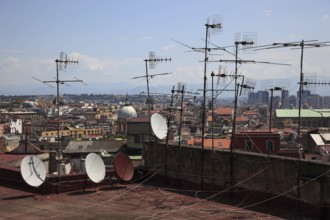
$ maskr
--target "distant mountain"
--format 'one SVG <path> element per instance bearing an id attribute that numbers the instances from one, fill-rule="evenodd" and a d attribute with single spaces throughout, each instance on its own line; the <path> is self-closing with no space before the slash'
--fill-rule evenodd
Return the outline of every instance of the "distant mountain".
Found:
<path id="1" fill-rule="evenodd" d="M 146 93 L 147 89 L 146 86 L 136 85 L 134 83 L 120 82 L 114 83 L 89 83 L 86 85 L 79 83 L 72 83 L 60 86 L 60 94 L 130 94 L 138 94 L 142 92 Z M 56 95 L 56 84 L 52 84 L 53 88 L 41 83 L 40 84 L 12 85 L 4 85 L 0 87 L 0 95 L 49 95 L 53 94 Z M 266 90 L 276 86 L 284 87 L 288 89 L 290 95 L 297 95 L 297 91 L 299 90 L 298 77 L 293 77 L 286 79 L 274 79 L 257 81 L 254 91 Z M 310 90 L 313 94 L 318 94 L 322 96 L 328 96 L 330 85 L 311 85 L 305 87 L 306 90 Z M 149 89 L 151 94 L 154 93 L 171 94 L 173 86 L 177 89 L 177 83 L 176 85 L 161 85 L 155 86 L 151 85 Z M 202 96 L 203 83 L 198 84 L 185 84 L 185 91 L 198 92 Z M 227 98 L 233 97 L 233 91 L 224 91 L 217 97 Z M 330 81 L 325 77 L 318 77 L 318 79 L 314 79 L 315 82 L 324 82 L 329 83 Z M 225 84 L 217 86 L 215 84 L 214 88 L 223 88 Z M 233 89 L 233 83 L 225 89 Z M 209 81 L 207 90 L 211 87 Z M 243 95 L 244 96 L 248 95 L 246 91 Z M 209 91 L 208 95 L 210 95 Z"/>

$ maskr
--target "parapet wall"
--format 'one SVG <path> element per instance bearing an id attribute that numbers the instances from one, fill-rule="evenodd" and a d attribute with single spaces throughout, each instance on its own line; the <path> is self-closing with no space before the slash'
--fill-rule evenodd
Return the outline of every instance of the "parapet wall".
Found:
<path id="1" fill-rule="evenodd" d="M 330 179 L 329 164 L 321 162 L 299 160 L 292 158 L 235 151 L 231 155 L 230 151 L 219 150 L 213 151 L 209 149 L 202 150 L 200 147 L 181 146 L 181 150 L 177 145 L 169 145 L 167 148 L 165 143 L 145 143 L 143 150 L 143 159 L 146 168 L 151 169 L 160 170 L 159 173 L 168 177 L 185 183 L 185 186 L 194 185 L 202 186 L 206 187 L 213 186 L 224 189 L 230 188 L 235 189 L 239 188 L 273 195 L 274 197 L 279 196 L 301 201 L 305 202 L 309 204 L 326 206 L 330 206 Z"/>

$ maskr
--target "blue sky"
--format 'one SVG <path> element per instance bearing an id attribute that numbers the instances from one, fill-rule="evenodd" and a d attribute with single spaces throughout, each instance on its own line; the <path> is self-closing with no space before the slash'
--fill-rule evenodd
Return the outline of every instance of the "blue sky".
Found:
<path id="1" fill-rule="evenodd" d="M 31 78 L 34 77 L 43 80 L 53 80 L 56 75 L 55 59 L 59 58 L 60 51 L 65 51 L 70 57 L 79 59 L 79 65 L 70 67 L 65 71 L 59 72 L 62 80 L 78 77 L 89 85 L 83 90 L 89 93 L 108 93 L 114 85 L 121 85 L 122 93 L 139 92 L 140 86 L 147 86 L 144 79 L 130 79 L 145 74 L 145 64 L 143 60 L 148 58 L 149 51 L 154 51 L 158 57 L 171 57 L 173 62 L 158 64 L 154 70 L 149 70 L 150 74 L 172 72 L 172 75 L 155 77 L 150 82 L 154 93 L 161 86 L 168 86 L 169 90 L 179 82 L 186 83 L 188 88 L 190 84 L 203 84 L 203 76 L 203 54 L 187 52 L 187 48 L 177 43 L 173 39 L 194 47 L 204 47 L 205 24 L 208 17 L 221 16 L 223 28 L 220 34 L 210 35 L 210 41 L 220 46 L 233 46 L 235 33 L 256 32 L 258 45 L 270 44 L 274 42 L 286 42 L 308 40 L 330 41 L 330 0 L 247 0 L 160 0 L 156 1 L 144 0 L 123 0 L 119 1 L 107 0 L 59 0 L 55 1 L 39 0 L 0 0 L 0 77 L 0 94 L 28 94 L 55 93 L 54 89 L 46 86 Z M 239 55 L 243 59 L 292 64 L 289 67 L 257 64 L 244 64 L 239 68 L 240 73 L 258 82 L 265 81 L 271 84 L 276 79 L 291 79 L 291 86 L 298 83 L 291 78 L 299 78 L 300 50 L 291 50 L 286 48 Z M 330 79 L 330 47 L 310 49 L 304 51 L 304 72 L 320 79 Z M 232 63 L 209 63 L 208 68 L 208 84 L 209 86 L 211 70 L 218 72 L 219 64 L 231 71 L 235 70 Z M 79 93 L 82 85 L 71 85 L 71 87 L 63 87 L 60 92 Z M 230 54 L 220 52 L 220 56 L 213 56 L 209 59 L 234 59 Z"/>

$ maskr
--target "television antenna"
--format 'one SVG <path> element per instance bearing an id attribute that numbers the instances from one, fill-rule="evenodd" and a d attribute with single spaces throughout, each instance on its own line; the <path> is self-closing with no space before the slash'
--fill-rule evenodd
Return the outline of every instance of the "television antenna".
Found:
<path id="1" fill-rule="evenodd" d="M 221 65 L 219 67 L 218 74 L 215 74 L 212 70 L 211 77 L 211 86 L 212 84 L 211 92 L 212 96 L 211 100 L 212 108 L 212 116 L 211 127 L 212 151 L 214 150 L 214 112 L 214 101 L 216 100 L 217 96 L 221 94 L 224 91 L 234 91 L 232 90 L 228 90 L 227 87 L 230 83 L 229 83 L 222 89 L 214 89 L 214 78 L 215 76 L 218 77 L 217 84 L 218 86 L 219 82 L 220 78 L 221 78 L 225 79 L 228 75 L 228 71 L 227 68 L 222 68 Z M 215 94 L 214 96 L 214 92 L 217 92 L 216 96 Z"/>
<path id="2" fill-rule="evenodd" d="M 204 151 L 205 127 L 206 107 L 206 85 L 207 75 L 206 77 L 207 72 L 208 52 L 209 52 L 208 45 L 208 41 L 210 37 L 210 30 L 212 30 L 212 33 L 217 33 L 218 31 L 219 33 L 222 28 L 222 23 L 219 19 L 219 16 L 214 16 L 212 22 L 210 22 L 210 18 L 207 19 L 207 23 L 205 25 L 205 33 L 206 31 L 205 38 L 204 59 L 204 74 L 203 95 L 203 103 L 202 124 L 202 148 L 201 169 L 201 189 L 203 189 L 204 175 L 203 176 L 204 168 Z"/>
<path id="3" fill-rule="evenodd" d="M 274 86 L 272 87 L 280 87 L 283 89 L 281 90 L 286 90 L 290 89 L 291 85 L 291 80 L 287 79 L 276 79 L 274 83 Z"/>
<path id="4" fill-rule="evenodd" d="M 299 88 L 298 113 L 298 118 L 299 118 L 298 122 L 297 137 L 298 150 L 300 153 L 301 147 L 300 139 L 301 121 L 301 111 L 302 97 L 302 93 L 304 89 L 304 85 L 306 84 L 307 86 L 307 82 L 304 81 L 303 64 L 304 49 L 315 48 L 325 47 L 330 46 L 330 41 L 318 42 L 318 40 L 304 40 L 300 41 L 292 42 L 278 43 L 274 43 L 269 45 L 265 45 L 257 47 L 255 47 L 255 50 L 265 50 L 269 49 L 282 48 L 289 47 L 292 49 L 300 49 L 301 51 L 300 66 L 300 73 Z"/>
<path id="5" fill-rule="evenodd" d="M 260 89 L 263 90 L 269 90 L 269 88 L 280 87 L 281 87 L 283 91 L 283 89 L 290 89 L 291 85 L 291 81 L 288 79 L 265 79 L 260 81 Z"/>
<path id="6" fill-rule="evenodd" d="M 223 79 L 223 83 L 225 83 L 225 81 L 228 75 L 228 71 L 229 73 L 227 66 L 225 66 L 219 65 L 218 73 L 219 74 L 213 75 L 217 77 L 217 81 L 216 85 L 218 86 L 220 82 L 220 79 Z"/>
<path id="7" fill-rule="evenodd" d="M 257 45 L 257 33 L 255 32 L 248 32 L 243 34 L 239 33 L 236 33 L 234 36 L 234 44 L 235 42 L 234 48 L 238 47 L 238 53 L 241 51 L 245 53 L 249 53 L 254 52 L 253 47 L 253 45 Z M 236 50 L 232 51 L 236 54 Z M 251 43 L 252 41 L 252 45 Z M 239 43 L 240 42 L 242 43 Z"/>
<path id="8" fill-rule="evenodd" d="M 171 58 L 158 58 L 154 52 L 149 52 L 149 58 L 144 60 L 146 69 L 146 74 L 142 76 L 133 77 L 132 79 L 145 78 L 146 78 L 147 86 L 147 97 L 148 113 L 150 116 L 150 106 L 151 102 L 150 100 L 149 81 L 150 79 L 161 75 L 168 75 L 172 73 L 166 73 L 152 74 L 148 74 L 148 63 L 150 69 L 155 69 L 156 64 L 164 62 L 167 63 L 167 62 L 171 62 Z"/>
<path id="9" fill-rule="evenodd" d="M 305 79 L 303 83 L 309 91 L 313 94 L 317 93 L 316 92 L 316 85 L 320 85 L 318 81 L 317 80 L 317 74 L 315 73 L 304 73 L 304 77 Z"/>
<path id="10" fill-rule="evenodd" d="M 66 53 L 62 51 L 61 53 L 60 51 L 60 58 L 55 60 L 56 66 L 56 79 L 52 81 L 42 81 L 35 78 L 33 78 L 49 86 L 50 83 L 56 83 L 57 93 L 56 97 L 56 101 L 58 117 L 58 130 L 57 128 L 58 147 L 57 152 L 58 150 L 58 159 L 59 157 L 57 170 L 58 174 L 58 193 L 60 193 L 60 167 L 62 155 L 62 151 L 60 143 L 60 89 L 60 85 L 61 85 L 72 82 L 78 82 L 82 83 L 86 85 L 83 81 L 75 77 L 75 79 L 73 80 L 60 80 L 59 76 L 59 72 L 67 68 L 68 65 L 76 65 L 79 63 L 78 60 L 73 59 L 69 59 Z"/>
<path id="11" fill-rule="evenodd" d="M 260 86 L 261 90 L 268 90 L 269 88 L 273 88 L 274 86 L 274 79 L 265 79 L 260 81 Z"/>
<path id="12" fill-rule="evenodd" d="M 203 47 L 191 47 L 185 44 L 173 39 L 173 40 L 182 45 L 189 48 L 194 51 L 204 53 L 204 76 L 203 81 L 204 79 L 203 90 L 203 104 L 202 125 L 202 149 L 203 153 L 201 159 L 201 188 L 203 188 L 203 178 L 204 167 L 203 169 L 204 163 L 204 145 L 205 127 L 206 105 L 206 85 L 207 75 L 206 77 L 207 71 L 207 65 L 209 52 L 212 50 L 220 50 L 224 48 L 215 47 L 213 48 L 209 47 L 209 42 L 210 34 L 214 34 L 220 32 L 222 28 L 221 16 L 215 16 L 207 18 L 207 21 L 205 25 L 205 46 Z"/>
<path id="13" fill-rule="evenodd" d="M 232 155 L 233 148 L 236 144 L 235 142 L 236 122 L 237 106 L 239 91 L 239 87 L 244 88 L 252 87 L 253 86 L 249 86 L 241 84 L 241 85 L 237 82 L 238 74 L 238 65 L 240 65 L 244 63 L 254 63 L 252 64 L 259 63 L 263 64 L 284 65 L 289 65 L 291 64 L 276 63 L 264 61 L 246 60 L 239 59 L 238 56 L 239 51 L 246 52 L 248 52 L 255 48 L 256 42 L 256 33 L 252 32 L 249 32 L 244 34 L 241 41 L 241 34 L 236 34 L 235 37 L 235 43 L 234 41 L 235 49 L 235 60 L 219 59 L 221 60 L 212 60 L 208 62 L 214 62 L 235 63 L 234 81 L 235 87 L 234 91 L 235 91 L 234 111 L 232 139 L 231 144 L 230 151 Z"/>
<path id="14" fill-rule="evenodd" d="M 242 84 L 240 85 L 239 85 L 241 89 L 240 91 L 240 95 L 241 95 L 243 90 L 244 92 L 245 95 L 246 93 L 247 92 L 253 90 L 254 90 L 256 84 L 256 80 L 255 80 L 251 78 L 245 77 L 243 76 Z"/>
<path id="15" fill-rule="evenodd" d="M 298 174 L 297 183 L 298 187 L 301 185 L 300 180 L 300 162 L 299 162 L 302 156 L 301 141 L 300 135 L 301 125 L 301 115 L 302 95 L 305 83 L 307 86 L 307 82 L 304 81 L 303 64 L 304 49 L 315 48 L 325 47 L 330 46 L 330 41 L 318 42 L 318 40 L 304 40 L 296 42 L 275 43 L 268 45 L 261 46 L 255 49 L 258 50 L 262 50 L 278 48 L 290 47 L 292 49 L 300 49 L 301 51 L 300 62 L 300 72 L 299 89 L 298 110 L 298 118 L 297 139 L 298 163 L 297 162 L 298 169 Z M 299 199 L 300 197 L 300 188 L 298 188 L 297 194 Z M 298 199 L 297 201 L 297 207 L 299 210 L 300 206 L 300 204 Z"/>
<path id="16" fill-rule="evenodd" d="M 234 80 L 235 86 L 234 93 L 235 91 L 234 100 L 234 113 L 232 129 L 232 138 L 230 146 L 230 173 L 232 178 L 233 174 L 233 150 L 236 145 L 236 123 L 237 107 L 238 103 L 239 87 L 243 88 L 243 85 L 241 85 L 237 82 L 238 74 L 238 64 L 249 63 L 261 63 L 266 64 L 285 65 L 289 65 L 287 64 L 275 63 L 267 62 L 263 62 L 252 60 L 243 60 L 238 58 L 238 54 L 239 50 L 248 52 L 249 51 L 256 45 L 256 34 L 251 32 L 249 33 L 244 34 L 242 39 L 241 41 L 241 36 L 240 34 L 236 34 L 234 43 L 235 47 L 235 60 L 227 60 L 221 59 L 217 61 L 208 61 L 211 62 L 234 62 L 235 64 Z M 233 180 L 231 179 L 231 185 L 233 185 Z"/>

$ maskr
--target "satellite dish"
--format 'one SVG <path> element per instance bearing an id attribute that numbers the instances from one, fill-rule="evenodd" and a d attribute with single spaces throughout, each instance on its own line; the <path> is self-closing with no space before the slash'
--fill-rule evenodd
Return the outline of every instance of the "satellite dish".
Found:
<path id="1" fill-rule="evenodd" d="M 154 113 L 151 117 L 150 121 L 151 127 L 152 130 L 154 134 L 158 139 L 162 139 L 166 138 L 168 130 L 166 119 L 164 117 L 157 113 Z"/>
<path id="2" fill-rule="evenodd" d="M 29 185 L 35 187 L 39 187 L 45 181 L 46 175 L 46 169 L 42 161 L 37 157 L 32 155 L 27 155 L 29 156 L 25 156 L 21 162 L 20 168 L 21 174 L 25 182 Z"/>
<path id="3" fill-rule="evenodd" d="M 89 153 L 91 154 L 88 154 L 85 160 L 85 166 L 86 172 L 88 176 L 94 183 L 98 183 L 102 181 L 105 177 L 105 165 L 102 159 L 98 154 L 94 153 Z"/>
<path id="4" fill-rule="evenodd" d="M 125 181 L 130 181 L 132 178 L 134 174 L 134 169 L 132 161 L 127 155 L 127 154 L 120 152 L 118 152 L 115 157 L 114 160 L 114 166 L 116 173 L 120 179 L 124 180 Z"/>

